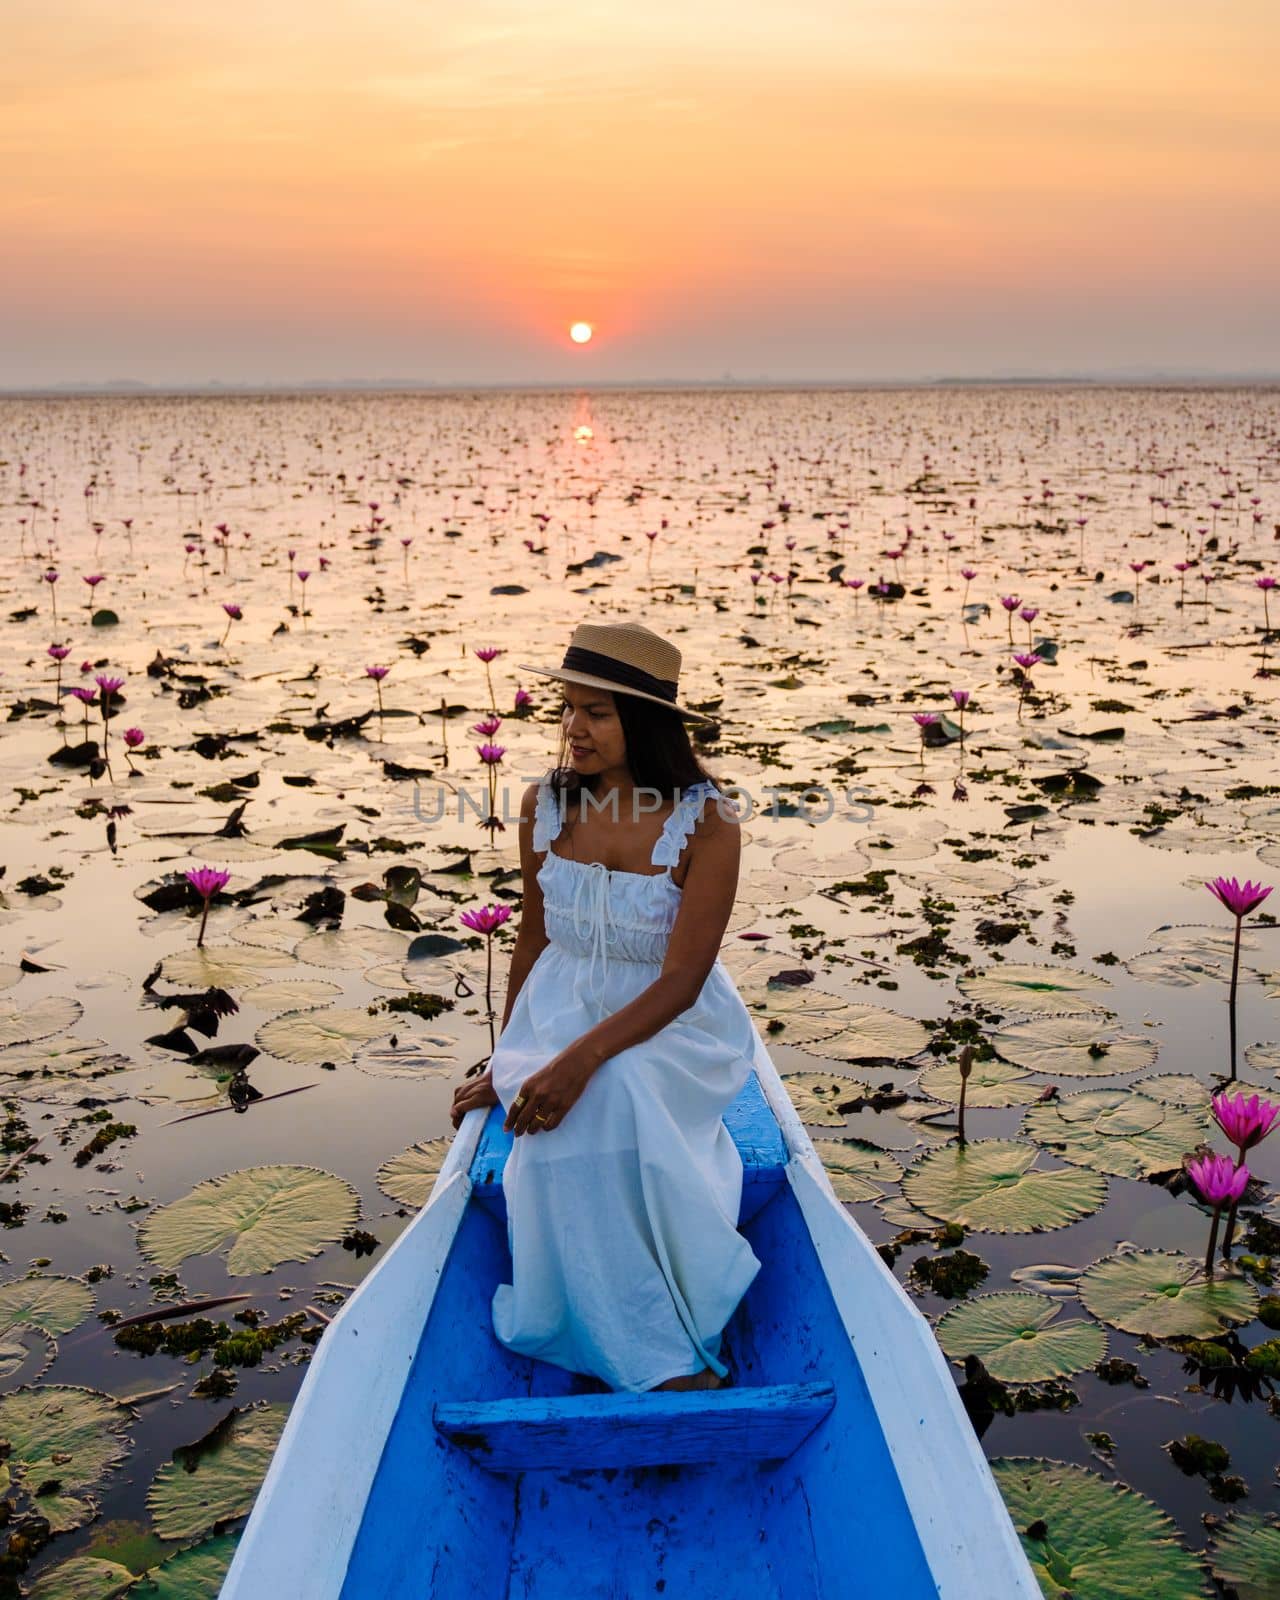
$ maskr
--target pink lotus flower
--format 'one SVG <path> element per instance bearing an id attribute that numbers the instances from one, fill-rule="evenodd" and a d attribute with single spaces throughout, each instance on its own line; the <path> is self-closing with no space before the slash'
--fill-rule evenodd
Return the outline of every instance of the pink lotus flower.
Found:
<path id="1" fill-rule="evenodd" d="M 1001 605 L 1010 613 L 1017 609 L 1020 603 L 1020 599 L 1017 595 L 1001 596 Z"/>
<path id="2" fill-rule="evenodd" d="M 1031 607 L 1023 607 L 1019 612 L 1019 616 L 1029 624 L 1039 615 L 1039 608 Z"/>
<path id="3" fill-rule="evenodd" d="M 489 743 L 485 743 L 476 748 L 482 762 L 492 765 L 498 763 L 506 752 L 506 747 Z"/>
<path id="4" fill-rule="evenodd" d="M 374 679 L 379 682 L 386 677 L 390 669 L 390 666 L 380 665 L 372 665 L 365 668 L 367 676 Z"/>
<path id="5" fill-rule="evenodd" d="M 195 869 L 189 869 L 185 874 L 188 881 L 200 896 L 207 900 L 220 891 L 229 881 L 231 875 L 229 871 L 206 866 Z"/>
<path id="6" fill-rule="evenodd" d="M 92 588 L 96 588 L 97 585 L 104 580 L 105 574 L 96 574 L 83 576 L 82 580 Z"/>
<path id="7" fill-rule="evenodd" d="M 471 725 L 470 731 L 483 736 L 490 737 L 499 731 L 503 718 L 496 715 L 490 715 L 475 724 Z"/>
<path id="8" fill-rule="evenodd" d="M 960 575 L 968 582 L 978 575 L 976 569 L 966 568 L 960 569 Z"/>
<path id="9" fill-rule="evenodd" d="M 123 686 L 125 679 L 104 674 L 100 674 L 95 677 L 95 681 L 101 690 L 104 703 Z"/>
<path id="10" fill-rule="evenodd" d="M 962 710 L 968 705 L 971 697 L 971 692 L 966 689 L 952 689 L 951 694 L 956 707 Z"/>
<path id="11" fill-rule="evenodd" d="M 50 657 L 59 662 L 65 659 L 70 653 L 69 647 L 52 643 L 46 650 Z"/>
<path id="12" fill-rule="evenodd" d="M 1040 663 L 1042 658 L 1036 652 L 1017 652 L 1013 657 L 1016 663 L 1025 670 L 1029 670 Z"/>
<path id="13" fill-rule="evenodd" d="M 490 906 L 461 912 L 459 920 L 467 927 L 482 934 L 489 935 L 508 920 L 512 913 L 510 906 Z"/>
<path id="14" fill-rule="evenodd" d="M 532 702 L 532 697 L 530 693 L 522 688 L 517 688 L 514 697 L 514 707 L 518 709 Z"/>
<path id="15" fill-rule="evenodd" d="M 135 727 L 124 730 L 123 737 L 126 746 L 131 749 L 136 748 L 145 742 L 145 735 L 142 729 Z"/>
<path id="16" fill-rule="evenodd" d="M 240 620 L 242 616 L 242 609 L 239 604 L 223 602 L 222 606 L 228 617 L 234 620 Z"/>
<path id="17" fill-rule="evenodd" d="M 202 898 L 204 903 L 200 927 L 196 943 L 198 948 L 202 946 L 211 898 L 223 888 L 230 879 L 230 872 L 206 866 L 188 870 L 185 875 L 189 883 Z"/>
<path id="18" fill-rule="evenodd" d="M 79 699 L 86 707 L 97 702 L 97 695 L 95 691 L 83 686 L 75 686 L 69 690 L 71 695 Z"/>
<path id="19" fill-rule="evenodd" d="M 1242 1159 L 1245 1152 L 1259 1143 L 1267 1136 L 1280 1113 L 1280 1106 L 1259 1097 L 1256 1093 L 1246 1098 L 1243 1093 L 1231 1094 L 1224 1093 L 1212 1097 L 1212 1115 L 1226 1137 L 1240 1152 Z"/>
<path id="20" fill-rule="evenodd" d="M 1250 1177 L 1247 1167 L 1235 1165 L 1229 1157 L 1221 1154 L 1213 1154 L 1189 1160 L 1186 1167 L 1200 1196 L 1209 1204 L 1219 1206 L 1242 1196 Z"/>
<path id="21" fill-rule="evenodd" d="M 922 728 L 938 723 L 941 719 L 940 714 L 929 712 L 922 713 L 913 713 L 913 720 Z"/>
<path id="22" fill-rule="evenodd" d="M 1236 918 L 1242 918 L 1257 907 L 1270 893 L 1273 886 L 1267 886 L 1247 880 L 1242 884 L 1234 878 L 1219 877 L 1204 884 Z"/>
<path id="23" fill-rule="evenodd" d="M 487 646 L 475 650 L 474 653 L 483 662 L 488 663 L 497 658 L 500 654 L 504 653 L 503 650 L 497 647 Z"/>

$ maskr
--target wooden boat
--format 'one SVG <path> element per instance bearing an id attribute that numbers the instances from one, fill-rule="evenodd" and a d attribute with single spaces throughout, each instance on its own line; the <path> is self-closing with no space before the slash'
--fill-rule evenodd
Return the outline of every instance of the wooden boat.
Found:
<path id="1" fill-rule="evenodd" d="M 890 1595 L 896 1600 L 1040 1600 L 1040 1592 L 931 1329 L 839 1201 L 759 1037 L 754 1074 L 725 1118 L 744 1160 L 740 1226 L 763 1265 L 723 1334 L 732 1385 L 721 1390 L 627 1394 L 509 1351 L 493 1336 L 489 1302 L 510 1268 L 501 1172 L 511 1141 L 498 1106 L 464 1117 L 426 1204 L 347 1302 L 319 1342 L 221 1589 L 222 1600 L 648 1600 L 811 1600 Z"/>

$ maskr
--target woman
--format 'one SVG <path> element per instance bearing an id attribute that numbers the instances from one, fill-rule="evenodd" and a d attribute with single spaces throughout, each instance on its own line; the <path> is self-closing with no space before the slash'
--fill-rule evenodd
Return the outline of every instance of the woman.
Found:
<path id="1" fill-rule="evenodd" d="M 525 792 L 520 827 L 524 895 L 500 1038 L 485 1075 L 458 1088 L 451 1113 L 455 1128 L 472 1108 L 502 1103 L 513 1142 L 503 1176 L 514 1282 L 498 1286 L 492 1305 L 494 1334 L 510 1349 L 629 1391 L 719 1387 L 730 1372 L 721 1354 L 721 1332 L 761 1265 L 737 1227 L 743 1164 L 722 1116 L 748 1081 L 757 1036 L 752 1019 L 717 954 L 736 894 L 740 849 L 738 818 L 694 755 L 683 719 L 711 720 L 677 703 L 680 651 L 641 623 L 583 624 L 576 628 L 560 669 L 527 668 L 564 684 L 560 758 L 550 773 Z"/>

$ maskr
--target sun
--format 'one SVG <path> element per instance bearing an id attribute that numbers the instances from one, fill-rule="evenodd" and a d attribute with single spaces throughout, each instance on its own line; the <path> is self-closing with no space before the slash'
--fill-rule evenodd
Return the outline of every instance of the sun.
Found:
<path id="1" fill-rule="evenodd" d="M 576 322 L 569 330 L 571 339 L 576 343 L 585 344 L 592 339 L 594 330 L 591 324 L 584 322 Z"/>

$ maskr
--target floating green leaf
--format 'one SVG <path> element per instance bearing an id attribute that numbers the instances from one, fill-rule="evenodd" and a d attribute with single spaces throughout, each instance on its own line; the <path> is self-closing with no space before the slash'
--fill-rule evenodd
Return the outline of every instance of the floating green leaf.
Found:
<path id="1" fill-rule="evenodd" d="M 270 973 L 296 969 L 296 960 L 286 952 L 262 947 L 229 944 L 188 949 L 163 958 L 163 977 L 171 983 L 201 988 L 218 987 L 235 991 L 261 983 Z"/>
<path id="2" fill-rule="evenodd" d="M 115 1562 L 90 1556 L 74 1556 L 39 1574 L 29 1592 L 29 1600 L 115 1600 L 127 1592 L 126 1586 L 133 1581 L 134 1573 Z"/>
<path id="3" fill-rule="evenodd" d="M 868 1086 L 860 1081 L 833 1073 L 781 1073 L 781 1079 L 802 1122 L 818 1126 L 843 1126 L 846 1117 L 836 1109 L 837 1105 L 869 1093 Z"/>
<path id="4" fill-rule="evenodd" d="M 0 1335 L 6 1335 L 18 1326 L 32 1326 L 53 1337 L 70 1332 L 94 1310 L 94 1295 L 88 1284 L 69 1276 L 33 1274 L 0 1284 Z"/>
<path id="5" fill-rule="evenodd" d="M 75 1023 L 82 1014 L 82 1007 L 76 999 L 68 996 L 48 995 L 22 1005 L 11 1002 L 0 1006 L 0 1049 L 52 1037 Z M 0 1071 L 8 1071 L 6 1056 L 0 1055 Z"/>
<path id="6" fill-rule="evenodd" d="M 232 1413 L 224 1426 L 219 1423 L 209 1438 L 184 1453 L 184 1460 L 168 1462 L 158 1470 L 146 1499 L 153 1514 L 156 1534 L 165 1539 L 194 1539 L 220 1523 L 247 1513 L 252 1507 L 291 1408 L 275 1403 Z"/>
<path id="7" fill-rule="evenodd" d="M 286 1165 L 266 1165 L 233 1171 L 202 1182 L 186 1196 L 152 1212 L 139 1226 L 139 1247 L 148 1258 L 164 1268 L 175 1269 L 189 1256 L 215 1251 L 230 1235 L 233 1239 L 226 1270 L 234 1276 L 269 1271 L 285 1261 L 303 1261 L 318 1255 L 326 1244 L 339 1240 L 359 1217 L 359 1196 L 343 1179 L 316 1167 Z"/>
<path id="8" fill-rule="evenodd" d="M 130 1414 L 110 1396 L 84 1387 L 54 1384 L 33 1388 L 26 1386 L 0 1396 L 0 1435 L 13 1445 L 8 1468 L 14 1486 L 22 1490 L 31 1509 L 48 1518 L 54 1532 L 67 1532 L 90 1521 L 97 1509 L 91 1492 L 125 1458 L 130 1442 L 126 1433 Z M 35 1492 L 48 1483 L 57 1483 L 56 1491 L 39 1495 Z"/>
<path id="9" fill-rule="evenodd" d="M 1203 1264 L 1180 1252 L 1149 1250 L 1119 1252 L 1092 1263 L 1081 1276 L 1078 1292 L 1083 1305 L 1100 1320 L 1129 1333 L 1164 1338 L 1183 1336 L 1206 1338 L 1223 1331 L 1229 1325 L 1246 1323 L 1256 1315 L 1258 1294 L 1244 1278 L 1219 1272 L 1212 1280 L 1204 1278 Z"/>
<path id="10" fill-rule="evenodd" d="M 376 1180 L 382 1191 L 392 1199 L 406 1205 L 420 1207 L 426 1203 L 436 1177 L 452 1143 L 450 1138 L 441 1138 L 418 1142 L 382 1164 L 377 1171 Z"/>
<path id="11" fill-rule="evenodd" d="M 749 1010 L 758 1018 L 761 1031 L 767 1041 L 805 1046 L 830 1039 L 841 1032 L 851 1008 L 837 996 L 815 989 L 810 985 L 794 988 L 774 988 L 765 983 L 756 982 L 741 986 L 739 991 Z"/>
<path id="12" fill-rule="evenodd" d="M 894 1156 L 867 1141 L 818 1138 L 812 1141 L 838 1197 L 843 1203 L 883 1199 L 885 1186 L 895 1183 L 902 1175 L 902 1167 Z"/>
<path id="13" fill-rule="evenodd" d="M 981 974 L 960 978 L 956 986 L 969 998 L 993 1010 L 1008 1013 L 1043 1015 L 1058 1012 L 1085 1012 L 1095 1010 L 1103 1003 L 1101 998 L 1113 988 L 1108 981 L 1093 974 L 1071 968 L 1046 965 L 1006 963 Z"/>
<path id="14" fill-rule="evenodd" d="M 990 1043 L 1000 1056 L 1024 1069 L 1056 1077 L 1119 1076 L 1149 1068 L 1156 1058 L 1158 1047 L 1153 1040 L 1125 1033 L 1108 1018 L 1085 1013 L 1041 1017 L 1004 1027 L 990 1036 Z"/>
<path id="15" fill-rule="evenodd" d="M 1030 1080 L 1018 1068 L 998 1059 L 974 1061 L 969 1074 L 965 1096 L 967 1106 L 982 1108 L 1006 1107 L 1031 1104 L 1042 1092 L 1043 1086 Z M 918 1085 L 924 1093 L 935 1099 L 955 1103 L 960 1099 L 962 1079 L 958 1064 L 951 1062 L 943 1062 L 923 1072 Z"/>
<path id="16" fill-rule="evenodd" d="M 127 1591 L 123 1600 L 217 1600 L 240 1538 L 239 1531 L 215 1535 L 176 1552 L 163 1562 L 150 1569 Z"/>
<path id="17" fill-rule="evenodd" d="M 1064 1377 L 1091 1367 L 1106 1355 L 1106 1334 L 1096 1323 L 1079 1318 L 1059 1320 L 1062 1304 L 1042 1294 L 1013 1291 L 986 1294 L 957 1307 L 943 1315 L 935 1329 L 939 1344 L 949 1357 L 960 1362 L 970 1353 L 978 1356 L 992 1377 L 1004 1383 L 1031 1383 Z"/>
<path id="18" fill-rule="evenodd" d="M 1087 1468 L 1039 1458 L 1010 1457 L 991 1460 L 992 1471 L 1046 1600 L 1167 1600 L 1204 1600 L 1209 1592 L 1200 1564 L 1179 1542 L 1176 1524 L 1150 1500 L 1125 1484 L 1108 1481 Z M 1042 1535 L 1030 1536 L 1031 1527 Z"/>
<path id="19" fill-rule="evenodd" d="M 1074 1168 L 1031 1170 L 1040 1155 L 1033 1145 L 1015 1140 L 990 1139 L 932 1150 L 920 1158 L 905 1174 L 902 1186 L 907 1199 L 925 1213 L 979 1231 L 1027 1233 L 1062 1227 L 1097 1210 L 1106 1198 L 1106 1179 Z"/>
<path id="20" fill-rule="evenodd" d="M 258 985 L 244 992 L 241 997 L 241 1005 L 275 1013 L 309 1008 L 327 1003 L 343 992 L 340 987 L 325 980 L 313 979 L 294 979 Z"/>
<path id="21" fill-rule="evenodd" d="M 838 1019 L 841 1025 L 837 1032 L 821 1040 L 819 1050 L 801 1041 L 789 1030 L 781 1042 L 799 1044 L 810 1053 L 826 1058 L 859 1061 L 897 1061 L 916 1054 L 929 1042 L 929 1031 L 918 1021 L 874 1005 L 850 1003 L 840 1014 Z"/>
<path id="22" fill-rule="evenodd" d="M 1023 1131 L 1070 1162 L 1115 1175 L 1134 1178 L 1180 1166 L 1185 1152 L 1194 1149 L 1208 1134 L 1208 1118 L 1204 1110 L 1166 1105 L 1130 1089 L 1091 1089 L 1031 1107 L 1024 1116 Z"/>
<path id="23" fill-rule="evenodd" d="M 367 1010 L 322 1008 L 316 1010 L 287 1012 L 266 1022 L 256 1031 L 255 1040 L 261 1050 L 279 1059 L 299 1064 L 316 1065 L 327 1062 L 352 1062 L 360 1046 L 394 1031 L 397 1025 L 396 1017 L 386 1014 L 371 1016 Z"/>
<path id="24" fill-rule="evenodd" d="M 1237 1514 L 1218 1525 L 1214 1532 L 1210 1560 L 1213 1572 L 1223 1583 L 1235 1590 L 1239 1600 L 1275 1600 L 1280 1593 L 1280 1525 L 1273 1521 L 1264 1521 L 1258 1514 Z"/>

